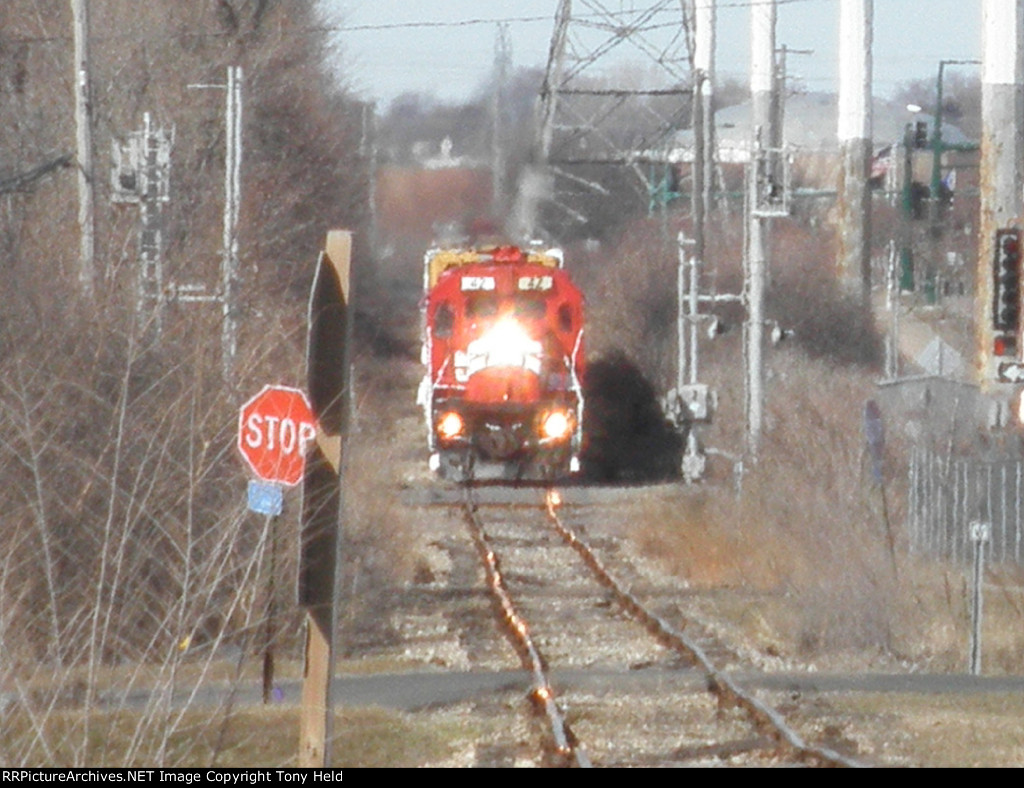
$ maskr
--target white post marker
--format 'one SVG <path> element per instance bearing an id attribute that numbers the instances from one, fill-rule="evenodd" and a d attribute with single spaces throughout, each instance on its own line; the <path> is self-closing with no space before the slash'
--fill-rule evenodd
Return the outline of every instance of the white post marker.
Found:
<path id="1" fill-rule="evenodd" d="M 991 524 L 982 522 L 971 522 L 970 527 L 970 535 L 973 545 L 973 588 L 971 617 L 972 625 L 970 647 L 970 674 L 976 676 L 981 674 L 981 635 L 983 608 L 984 553 L 986 544 L 991 540 Z"/>

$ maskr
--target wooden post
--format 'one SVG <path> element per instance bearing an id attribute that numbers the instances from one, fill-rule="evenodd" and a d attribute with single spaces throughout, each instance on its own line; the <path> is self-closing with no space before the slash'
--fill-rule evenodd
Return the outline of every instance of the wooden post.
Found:
<path id="1" fill-rule="evenodd" d="M 308 393 L 318 424 L 318 437 L 307 460 L 303 488 L 301 542 L 298 602 L 307 612 L 305 665 L 300 715 L 300 768 L 321 768 L 329 765 L 332 715 L 331 683 L 333 672 L 334 636 L 337 619 L 336 587 L 345 515 L 343 442 L 348 430 L 350 386 L 349 375 L 349 348 L 352 318 L 350 270 L 351 264 L 352 234 L 345 231 L 331 231 L 318 265 L 310 301 L 307 358 Z"/>

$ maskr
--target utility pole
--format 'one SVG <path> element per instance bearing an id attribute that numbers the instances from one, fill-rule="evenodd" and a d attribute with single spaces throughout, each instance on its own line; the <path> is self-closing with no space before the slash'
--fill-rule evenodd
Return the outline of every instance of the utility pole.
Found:
<path id="1" fill-rule="evenodd" d="M 714 114 L 715 36 L 716 12 L 716 0 L 695 0 L 695 25 L 693 63 L 693 82 L 694 86 L 692 120 L 694 138 L 692 199 L 693 207 L 693 223 L 695 239 L 693 254 L 700 264 L 705 261 L 706 223 L 710 210 L 715 161 Z"/>
<path id="2" fill-rule="evenodd" d="M 1020 0 L 983 0 L 982 139 L 981 170 L 981 208 L 979 254 L 976 275 L 975 317 L 979 375 L 982 388 L 991 389 L 998 376 L 996 366 L 999 361 L 1019 361 L 1021 350 L 1018 343 L 1019 325 L 1013 327 L 1011 343 L 999 336 L 998 349 L 994 320 L 995 283 L 993 274 L 997 231 L 1020 226 L 1022 209 L 1021 184 L 1024 180 L 1024 152 L 1022 144 L 1022 115 L 1024 111 L 1024 67 L 1021 38 L 1024 33 L 1024 3 Z M 995 421 L 1000 426 L 1006 423 L 1006 412 L 1002 411 Z"/>
<path id="3" fill-rule="evenodd" d="M 232 380 L 237 349 L 238 317 L 239 247 L 238 229 L 241 199 L 242 123 L 242 67 L 234 66 L 227 69 L 226 129 L 227 147 L 226 157 L 224 229 L 222 275 L 222 338 L 224 378 L 228 381 Z"/>
<path id="4" fill-rule="evenodd" d="M 766 198 L 764 192 L 767 184 L 771 184 L 772 158 L 764 156 L 765 140 L 774 139 L 773 110 L 777 82 L 775 76 L 775 35 L 777 12 L 775 0 L 751 0 L 751 80 L 753 135 L 750 166 L 748 170 L 748 228 L 746 286 L 747 320 L 745 329 L 746 413 L 747 452 L 755 461 L 760 449 L 764 403 L 764 363 L 763 354 L 765 319 L 765 295 L 767 279 L 769 219 L 758 210 Z M 767 177 L 761 175 L 762 162 L 766 165 Z"/>
<path id="5" fill-rule="evenodd" d="M 80 245 L 78 275 L 80 289 L 86 298 L 92 300 L 95 295 L 95 232 L 94 179 L 90 75 L 88 0 L 71 0 L 74 28 L 74 69 L 77 162 L 78 172 L 78 185 Z"/>
<path id="6" fill-rule="evenodd" d="M 872 149 L 872 74 L 873 0 L 841 0 L 840 6 L 838 135 L 843 157 L 839 189 L 840 226 L 839 231 L 839 267 L 841 279 L 854 292 L 859 291 L 865 309 L 870 308 L 871 286 L 871 194 L 869 183 Z"/>

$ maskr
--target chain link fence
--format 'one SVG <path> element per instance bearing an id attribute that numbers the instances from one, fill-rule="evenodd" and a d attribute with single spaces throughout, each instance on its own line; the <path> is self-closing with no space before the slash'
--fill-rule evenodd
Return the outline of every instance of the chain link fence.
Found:
<path id="1" fill-rule="evenodd" d="M 970 526 L 973 521 L 991 524 L 990 561 L 1024 563 L 1024 527 L 1021 496 L 1024 491 L 1024 460 L 991 461 L 957 458 L 923 449 L 914 449 L 911 455 L 909 483 L 908 530 L 911 554 L 941 558 L 968 565 L 972 555 Z"/>

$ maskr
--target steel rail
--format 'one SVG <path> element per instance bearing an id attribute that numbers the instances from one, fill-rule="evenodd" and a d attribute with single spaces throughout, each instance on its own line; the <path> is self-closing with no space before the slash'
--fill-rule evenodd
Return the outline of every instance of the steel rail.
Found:
<path id="1" fill-rule="evenodd" d="M 482 523 L 479 519 L 476 502 L 472 499 L 471 488 L 467 487 L 464 502 L 464 513 L 474 541 L 484 565 L 490 590 L 500 608 L 503 622 L 518 646 L 524 666 L 531 674 L 532 686 L 530 697 L 536 708 L 540 709 L 547 719 L 554 745 L 555 754 L 568 765 L 589 769 L 592 765 L 585 751 L 572 734 L 556 701 L 542 657 L 531 636 L 527 623 L 517 611 L 502 577 L 498 556 L 491 547 Z"/>
<path id="2" fill-rule="evenodd" d="M 552 488 L 547 495 L 546 510 L 552 525 L 564 541 L 576 551 L 604 586 L 616 594 L 623 607 L 658 638 L 690 658 L 703 670 L 710 690 L 723 702 L 743 709 L 750 717 L 758 729 L 769 736 L 802 762 L 826 767 L 863 768 L 864 764 L 859 763 L 831 749 L 809 745 L 785 720 L 780 713 L 740 687 L 728 674 L 716 667 L 703 649 L 696 643 L 661 617 L 651 612 L 607 570 L 589 545 L 574 531 L 563 523 L 556 510 L 560 503 L 560 495 Z"/>

